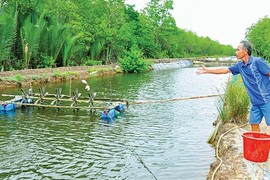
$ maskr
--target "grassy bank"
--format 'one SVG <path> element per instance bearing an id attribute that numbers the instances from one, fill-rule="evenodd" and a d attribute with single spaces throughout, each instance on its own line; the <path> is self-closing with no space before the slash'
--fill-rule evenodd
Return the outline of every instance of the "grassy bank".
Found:
<path id="1" fill-rule="evenodd" d="M 54 82 L 65 81 L 72 79 L 84 79 L 93 76 L 101 76 L 109 74 L 121 73 L 123 72 L 119 66 L 115 65 L 109 65 L 107 66 L 82 66 L 70 67 L 52 68 L 30 69 L 10 71 L 6 71 L 0 72 L 0 88 L 13 87 L 19 87 L 28 86 L 31 82 L 32 86 L 33 84 L 46 83 Z"/>
<path id="2" fill-rule="evenodd" d="M 233 123 L 237 125 L 241 125 L 247 123 L 247 116 L 249 112 L 249 106 L 250 102 L 245 88 L 241 77 L 239 76 L 234 76 L 233 78 L 229 80 L 226 87 L 224 96 L 221 96 L 219 101 L 217 105 L 217 107 L 219 114 L 217 121 L 215 123 L 215 128 L 208 140 L 208 143 L 212 144 L 216 140 L 216 136 L 219 130 L 221 125 L 223 125 L 227 123 Z"/>

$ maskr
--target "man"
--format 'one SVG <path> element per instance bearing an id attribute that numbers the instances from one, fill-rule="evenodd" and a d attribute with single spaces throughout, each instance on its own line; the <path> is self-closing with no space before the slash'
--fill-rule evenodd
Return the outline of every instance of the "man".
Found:
<path id="1" fill-rule="evenodd" d="M 259 124 L 261 123 L 263 117 L 265 117 L 266 123 L 270 127 L 270 77 L 269 79 L 270 73 L 270 67 L 264 59 L 258 57 L 254 57 L 251 55 L 252 51 L 252 45 L 248 41 L 242 40 L 236 50 L 236 55 L 237 59 L 243 60 L 234 65 L 227 68 L 219 68 L 211 69 L 204 67 L 198 69 L 197 74 L 225 74 L 231 72 L 233 75 L 240 74 L 242 77 L 245 87 L 250 98 L 251 104 L 250 113 L 250 117 L 249 121 L 251 125 L 252 131 L 256 131 L 260 132 L 260 128 Z"/>

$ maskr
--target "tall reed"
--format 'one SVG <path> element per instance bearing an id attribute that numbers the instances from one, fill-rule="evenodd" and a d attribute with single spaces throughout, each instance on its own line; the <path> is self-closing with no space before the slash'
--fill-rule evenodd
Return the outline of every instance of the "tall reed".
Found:
<path id="1" fill-rule="evenodd" d="M 239 124 L 246 123 L 247 121 L 247 114 L 249 113 L 249 109 L 250 101 L 243 83 L 241 76 L 234 76 L 228 83 L 226 89 L 225 94 L 222 98 L 221 96 L 220 102 L 218 106 L 219 115 L 221 119 L 223 124 L 226 123 L 230 122 Z"/>
<path id="2" fill-rule="evenodd" d="M 239 76 L 234 76 L 231 80 L 230 78 L 226 87 L 224 96 L 220 96 L 220 99 L 218 104 L 217 107 L 219 114 L 219 119 L 222 121 L 218 121 L 214 130 L 211 135 L 208 139 L 207 142 L 211 144 L 213 144 L 217 134 L 222 124 L 228 123 L 243 124 L 247 122 L 247 114 L 249 113 L 249 109 L 250 101 L 245 88 L 241 77 Z"/>

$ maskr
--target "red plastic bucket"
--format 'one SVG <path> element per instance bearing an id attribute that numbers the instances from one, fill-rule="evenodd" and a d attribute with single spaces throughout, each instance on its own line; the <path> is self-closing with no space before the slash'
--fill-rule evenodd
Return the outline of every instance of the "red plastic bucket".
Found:
<path id="1" fill-rule="evenodd" d="M 270 135 L 266 134 L 267 133 L 253 132 L 245 132 L 247 133 L 243 133 L 242 138 L 243 136 L 243 155 L 245 159 L 254 162 L 266 162 L 268 158 L 269 154 L 270 144 Z"/>

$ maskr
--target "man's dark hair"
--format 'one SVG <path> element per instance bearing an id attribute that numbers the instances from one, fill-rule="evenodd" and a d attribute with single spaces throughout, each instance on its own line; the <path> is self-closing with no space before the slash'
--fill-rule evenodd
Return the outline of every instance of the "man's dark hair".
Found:
<path id="1" fill-rule="evenodd" d="M 249 41 L 245 40 L 243 40 L 240 42 L 242 45 L 243 50 L 247 50 L 248 52 L 249 57 L 252 53 L 252 45 Z"/>

